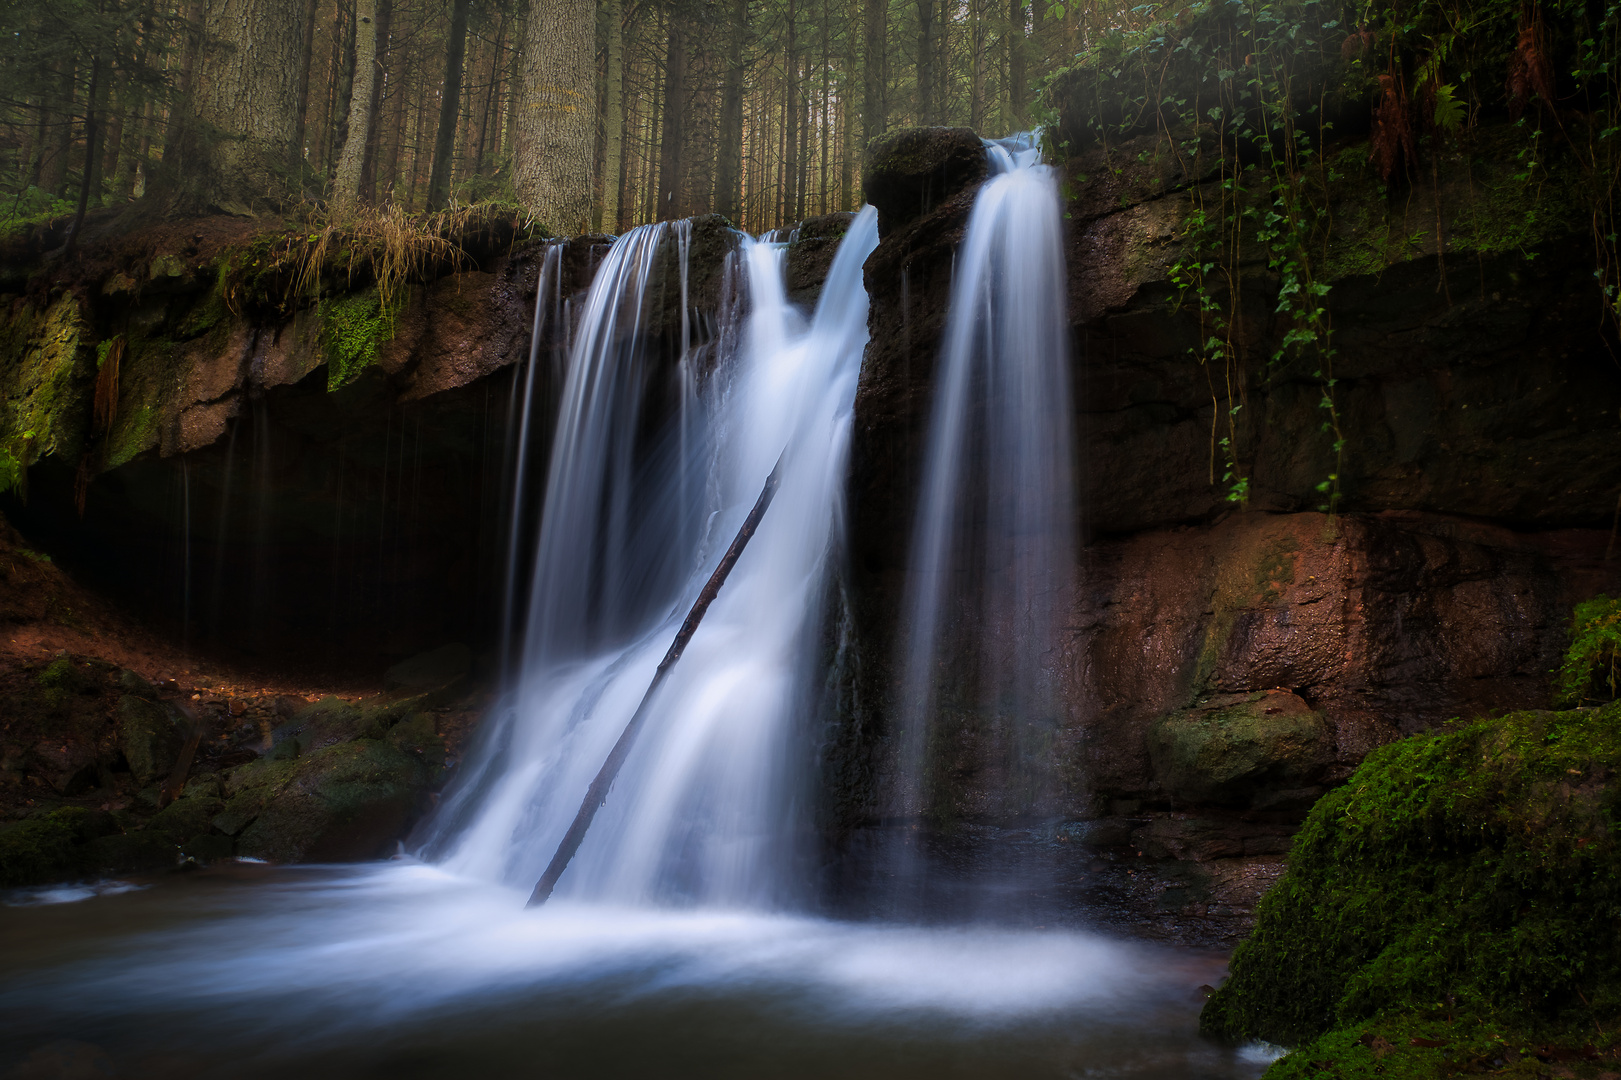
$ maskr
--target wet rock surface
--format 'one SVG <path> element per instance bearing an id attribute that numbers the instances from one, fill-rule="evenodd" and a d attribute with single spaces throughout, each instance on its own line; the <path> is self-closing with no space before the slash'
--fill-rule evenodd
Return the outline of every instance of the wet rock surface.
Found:
<path id="1" fill-rule="evenodd" d="M 1043 813 L 1084 833 L 1111 871 L 1120 919 L 1174 937 L 1234 941 L 1308 807 L 1376 747 L 1450 719 L 1545 705 L 1573 602 L 1621 584 L 1621 566 L 1606 558 L 1621 476 L 1621 384 L 1590 278 L 1584 222 L 1549 212 L 1524 249 L 1500 248 L 1468 198 L 1469 170 L 1459 167 L 1403 206 L 1382 202 L 1355 171 L 1336 194 L 1339 229 L 1331 253 L 1338 406 L 1347 435 L 1338 515 L 1318 514 L 1319 484 L 1336 467 L 1318 415 L 1321 388 L 1309 373 L 1265 364 L 1285 328 L 1274 313 L 1277 285 L 1258 249 L 1244 249 L 1238 343 L 1245 359 L 1231 374 L 1198 363 L 1199 315 L 1171 283 L 1193 194 L 1215 180 L 1207 161 L 1160 154 L 1152 137 L 1078 152 L 1065 166 L 1070 209 L 1068 250 L 1084 542 L 1080 595 L 1065 632 L 1066 713 L 1051 734 L 1053 785 Z M 971 181 L 920 214 L 908 203 L 880 221 L 883 241 L 867 264 L 872 336 L 858 391 L 850 473 L 850 560 L 838 649 L 844 671 L 823 753 L 831 866 L 861 862 L 872 837 L 893 826 L 895 655 L 911 531 L 952 263 L 976 189 Z M 1011 828 L 996 762 L 960 769 L 993 717 L 975 718 L 971 704 L 948 719 L 934 754 L 950 775 L 952 822 L 916 824 L 944 844 L 961 828 Z M 1229 501 L 1211 425 L 1237 400 L 1248 510 Z M 1438 210 L 1449 221 L 1449 249 L 1388 247 L 1381 239 Z M 1498 181 L 1490 167 L 1472 179 L 1485 190 Z"/>
<path id="2" fill-rule="evenodd" d="M 963 188 L 984 179 L 988 171 L 984 147 L 978 135 L 968 128 L 933 127 L 905 129 L 882 136 L 869 145 L 863 174 L 865 200 L 878 209 L 881 236 L 929 214 Z"/>

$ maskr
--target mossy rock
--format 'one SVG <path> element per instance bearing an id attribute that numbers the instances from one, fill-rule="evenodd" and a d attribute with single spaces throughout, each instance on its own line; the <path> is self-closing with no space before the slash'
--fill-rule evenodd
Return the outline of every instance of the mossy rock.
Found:
<path id="1" fill-rule="evenodd" d="M 446 747 L 443 739 L 438 733 L 434 715 L 427 712 L 418 712 L 388 731 L 387 740 L 389 744 L 420 761 L 429 771 L 431 777 L 435 783 L 441 778 L 446 767 Z"/>
<path id="2" fill-rule="evenodd" d="M 238 835 L 238 853 L 280 861 L 365 859 L 387 855 L 419 814 L 432 776 L 421 761 L 385 741 L 362 739 L 318 750 L 293 760 L 262 760 L 236 769 L 226 783 L 230 799 L 212 823 L 224 833 Z"/>
<path id="3" fill-rule="evenodd" d="M 360 704 L 351 703 L 331 694 L 300 711 L 272 732 L 273 748 L 271 758 L 278 760 L 288 759 L 356 739 L 381 739 L 395 725 L 416 712 L 434 706 L 456 682 L 440 681 L 448 669 L 442 666 L 426 681 L 430 689 L 400 692 Z"/>
<path id="4" fill-rule="evenodd" d="M 1621 707 L 1620 703 L 1597 709 L 1521 713 L 1409 739 L 1375 750 L 1345 785 L 1321 799 L 1296 838 L 1286 874 L 1261 903 L 1253 935 L 1233 953 L 1230 979 L 1208 1000 L 1200 1022 L 1207 1033 L 1230 1040 L 1257 1038 L 1300 1049 L 1274 1066 L 1269 1078 L 1315 1075 L 1331 1060 L 1341 1077 L 1447 1075 L 1486 1060 L 1514 1063 L 1530 1050 L 1607 1044 L 1621 1010 L 1621 851 L 1617 845 L 1621 795 Z"/>
<path id="5" fill-rule="evenodd" d="M 147 830 L 163 835 L 173 843 L 182 845 L 194 838 L 212 832 L 212 820 L 225 806 L 224 801 L 206 789 L 194 794 L 188 794 L 176 800 L 153 817 L 147 824 Z"/>
<path id="6" fill-rule="evenodd" d="M 63 461 L 77 463 L 89 426 L 95 351 L 90 343 L 90 331 L 80 313 L 77 299 L 68 292 L 42 311 L 25 306 L 8 318 L 0 332 L 0 387 L 4 388 L 5 415 L 0 417 L 0 433 L 25 465 L 53 454 Z"/>
<path id="7" fill-rule="evenodd" d="M 180 718 L 167 706 L 130 694 L 120 697 L 118 708 L 118 744 L 132 773 L 140 784 L 146 785 L 166 777 L 177 761 L 185 741 L 185 733 Z"/>
<path id="8" fill-rule="evenodd" d="M 76 807 L 66 807 L 42 814 L 0 830 L 0 886 L 18 886 L 65 878 L 93 869 L 93 861 L 86 848 L 87 843 L 116 831 L 117 825 L 110 814 Z"/>
<path id="9" fill-rule="evenodd" d="M 37 681 L 41 687 L 84 695 L 93 695 L 99 692 L 99 688 L 93 678 L 85 671 L 75 664 L 69 656 L 64 655 L 58 657 L 37 676 Z"/>
<path id="10" fill-rule="evenodd" d="M 1162 717 L 1149 731 L 1149 751 L 1155 774 L 1164 791 L 1179 802 L 1235 807 L 1271 808 L 1296 793 L 1307 802 L 1321 792 L 1312 789 L 1324 768 L 1334 760 L 1332 735 L 1326 723 L 1305 701 L 1289 691 L 1276 690 L 1242 695 L 1224 695 L 1199 706 Z"/>
<path id="11" fill-rule="evenodd" d="M 887 235 L 896 228 L 921 217 L 968 186 L 981 182 L 989 172 L 984 142 L 969 128 L 934 127 L 905 129 L 875 138 L 868 146 L 863 174 L 865 200 L 878 209 L 880 233 Z"/>

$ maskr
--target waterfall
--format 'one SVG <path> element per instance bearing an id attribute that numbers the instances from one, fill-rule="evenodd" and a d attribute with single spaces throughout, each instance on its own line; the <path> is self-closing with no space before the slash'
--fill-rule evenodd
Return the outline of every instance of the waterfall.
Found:
<path id="1" fill-rule="evenodd" d="M 1075 527 L 1062 213 L 1056 171 L 1041 163 L 1037 138 L 1025 135 L 986 144 L 992 174 L 979 191 L 956 259 L 948 319 L 934 380 L 934 396 L 913 533 L 899 657 L 897 808 L 905 818 L 995 817 L 1004 820 L 1039 814 L 1054 792 L 1052 745 L 1061 718 L 1059 631 L 1072 588 Z M 971 799 L 943 790 L 931 778 L 969 758 L 982 791 Z"/>
<path id="2" fill-rule="evenodd" d="M 727 266 L 733 289 L 749 296 L 747 318 L 719 327 L 717 344 L 705 351 L 692 346 L 683 269 L 680 348 L 662 352 L 646 330 L 660 252 L 673 243 L 685 261 L 688 225 L 656 224 L 635 229 L 616 242 L 592 282 L 572 344 L 546 484 L 519 676 L 448 797 L 424 851 L 454 872 L 528 887 L 548 861 L 591 780 L 634 710 L 675 630 L 786 447 L 781 485 L 773 507 L 657 700 L 640 740 L 556 894 L 561 899 L 760 905 L 777 899 L 792 852 L 798 771 L 789 765 L 818 629 L 829 553 L 837 543 L 849 423 L 867 331 L 862 265 L 877 243 L 876 212 L 858 215 L 838 252 L 816 310 L 808 321 L 785 297 L 784 244 L 743 238 Z"/>

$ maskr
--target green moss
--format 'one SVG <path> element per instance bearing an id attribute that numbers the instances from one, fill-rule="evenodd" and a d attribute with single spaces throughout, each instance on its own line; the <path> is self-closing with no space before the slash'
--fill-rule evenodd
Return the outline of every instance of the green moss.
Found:
<path id="1" fill-rule="evenodd" d="M 84 845 L 89 841 L 114 831 L 116 827 L 109 815 L 76 807 L 68 807 L 47 812 L 0 830 L 0 886 L 13 886 L 38 883 L 65 878 L 84 871 L 88 865 Z"/>
<path id="2" fill-rule="evenodd" d="M 406 830 L 419 808 L 431 775 L 426 763 L 384 741 L 361 739 L 331 746 L 291 760 L 255 762 L 236 771 L 228 783 L 232 796 L 213 824 L 224 833 L 239 834 L 238 849 L 243 854 L 278 860 L 369 858 L 377 856 Z"/>
<path id="3" fill-rule="evenodd" d="M 58 657 L 37 676 L 37 681 L 41 687 L 49 689 L 59 689 L 82 694 L 93 694 L 97 692 L 97 687 L 87 674 L 76 666 L 70 657 L 64 655 Z"/>
<path id="4" fill-rule="evenodd" d="M 117 468 L 157 445 L 160 440 L 162 414 L 159 409 L 151 405 L 142 405 L 129 411 L 122 411 L 118 414 L 112 431 L 104 442 L 102 469 L 106 471 Z"/>
<path id="5" fill-rule="evenodd" d="M 188 311 L 176 329 L 178 336 L 183 339 L 198 337 L 227 323 L 231 313 L 226 298 L 226 287 L 232 264 L 230 255 L 221 257 L 216 266 L 215 282 L 209 292 Z"/>
<path id="6" fill-rule="evenodd" d="M 23 468 L 42 457 L 53 454 L 76 463 L 88 427 L 94 355 L 76 298 L 67 293 L 41 312 L 27 307 L 9 319 L 0 340 L 0 387 L 4 387 L 5 414 L 0 417 L 0 438 L 16 474 L 14 482 L 20 486 Z"/>
<path id="7" fill-rule="evenodd" d="M 363 370 L 377 360 L 380 347 L 393 337 L 397 317 L 404 301 L 385 307 L 374 287 L 321 302 L 322 341 L 328 365 L 328 390 L 333 391 L 347 385 Z"/>
<path id="8" fill-rule="evenodd" d="M 1621 853 L 1617 847 L 1621 792 L 1613 781 L 1621 765 L 1621 703 L 1599 709 L 1520 713 L 1412 738 L 1375 750 L 1347 783 L 1318 802 L 1298 836 L 1285 875 L 1259 906 L 1255 931 L 1232 957 L 1232 976 L 1206 1005 L 1201 1024 L 1208 1033 L 1229 1039 L 1258 1038 L 1300 1048 L 1269 1076 L 1316 1076 L 1317 1063 L 1331 1060 L 1341 1077 L 1438 1075 L 1461 1055 L 1531 1046 L 1585 1044 L 1621 1016 Z M 1450 1056 L 1411 1040 L 1446 1038 Z"/>
<path id="9" fill-rule="evenodd" d="M 1621 600 L 1601 595 L 1575 606 L 1571 631 L 1571 645 L 1556 676 L 1556 687 L 1562 701 L 1569 704 L 1608 700 L 1621 696 Z"/>

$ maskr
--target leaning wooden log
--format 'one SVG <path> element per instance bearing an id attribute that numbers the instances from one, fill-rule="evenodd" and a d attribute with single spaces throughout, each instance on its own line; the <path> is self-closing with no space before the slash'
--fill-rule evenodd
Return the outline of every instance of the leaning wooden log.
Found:
<path id="1" fill-rule="evenodd" d="M 669 672 L 680 658 L 710 606 L 759 525 L 777 490 L 785 451 L 772 470 L 756 502 L 724 555 L 692 606 L 675 638 L 659 665 L 644 696 L 587 792 L 579 811 L 528 901 L 527 907 L 539 906 L 547 900 L 581 844 L 599 807 L 604 804 L 611 785 L 623 765 L 644 722 L 651 703 Z"/>

